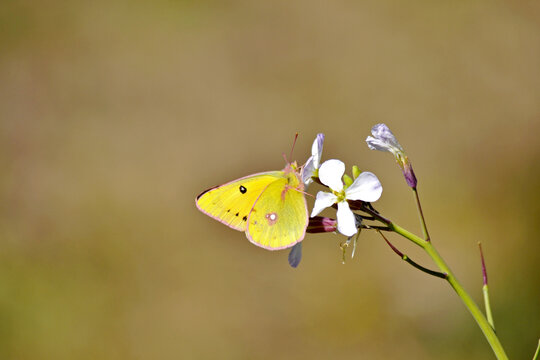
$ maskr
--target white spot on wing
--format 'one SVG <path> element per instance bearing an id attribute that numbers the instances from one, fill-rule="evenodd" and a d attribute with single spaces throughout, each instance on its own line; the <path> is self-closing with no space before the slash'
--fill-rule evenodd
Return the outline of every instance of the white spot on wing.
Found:
<path id="1" fill-rule="evenodd" d="M 267 213 L 265 216 L 266 220 L 267 218 L 268 223 L 270 226 L 274 225 L 277 221 L 278 219 L 278 215 L 275 213 Z"/>

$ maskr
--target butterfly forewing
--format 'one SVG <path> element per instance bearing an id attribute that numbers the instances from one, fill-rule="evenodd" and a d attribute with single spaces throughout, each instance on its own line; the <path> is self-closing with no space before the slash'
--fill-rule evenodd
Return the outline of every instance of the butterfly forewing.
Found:
<path id="1" fill-rule="evenodd" d="M 259 246 L 272 250 L 287 248 L 292 246 L 303 239 L 308 222 L 308 217 L 307 206 L 304 194 L 293 187 L 289 183 L 288 179 L 285 177 L 271 183 L 263 192 L 256 202 L 248 218 L 247 236 L 250 241 Z"/>
<path id="2" fill-rule="evenodd" d="M 274 172 L 259 173 L 235 180 L 226 184 L 209 189 L 199 195 L 196 200 L 196 205 L 201 211 L 215 219 L 232 228 L 241 231 L 246 231 L 248 218 L 253 206 L 261 194 L 270 184 L 283 177 L 283 171 L 272 171 Z"/>

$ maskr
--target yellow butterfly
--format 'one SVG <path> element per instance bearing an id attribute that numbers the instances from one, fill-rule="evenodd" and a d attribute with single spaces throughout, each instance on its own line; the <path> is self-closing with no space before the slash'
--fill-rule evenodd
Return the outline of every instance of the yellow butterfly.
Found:
<path id="1" fill-rule="evenodd" d="M 296 162 L 288 164 L 282 171 L 273 171 L 253 174 L 207 190 L 196 197 L 196 205 L 199 210 L 213 218 L 236 230 L 245 231 L 250 242 L 265 249 L 274 250 L 289 248 L 303 240 L 308 223 L 308 213 L 301 173 L 302 168 L 298 167 Z"/>

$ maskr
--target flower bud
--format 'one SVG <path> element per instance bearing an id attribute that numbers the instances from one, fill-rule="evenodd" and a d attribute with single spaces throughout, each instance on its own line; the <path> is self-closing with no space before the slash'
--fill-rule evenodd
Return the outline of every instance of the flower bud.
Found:
<path id="1" fill-rule="evenodd" d="M 306 232 L 310 233 L 314 233 L 335 232 L 337 229 L 337 220 L 326 217 L 316 216 L 309 219 L 309 223 Z"/>

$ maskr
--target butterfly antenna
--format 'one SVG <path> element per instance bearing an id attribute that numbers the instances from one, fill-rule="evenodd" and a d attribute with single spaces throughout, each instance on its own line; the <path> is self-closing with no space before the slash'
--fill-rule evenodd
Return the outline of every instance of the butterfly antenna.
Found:
<path id="1" fill-rule="evenodd" d="M 296 142 L 296 141 L 298 137 L 298 133 L 296 133 L 295 136 L 291 150 L 289 158 L 292 159 L 292 155 Z"/>

